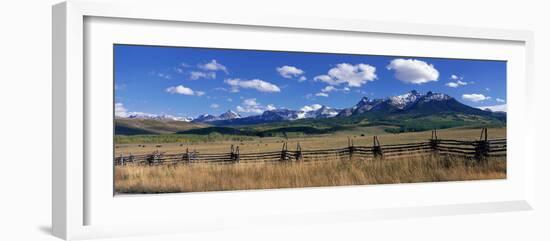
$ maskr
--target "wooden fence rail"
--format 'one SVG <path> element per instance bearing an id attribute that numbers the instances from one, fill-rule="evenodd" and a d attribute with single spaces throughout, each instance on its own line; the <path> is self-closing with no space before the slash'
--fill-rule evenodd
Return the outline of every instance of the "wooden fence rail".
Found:
<path id="1" fill-rule="evenodd" d="M 284 141 L 281 151 L 275 151 L 256 153 L 240 153 L 240 147 L 231 145 L 229 153 L 201 153 L 187 149 L 183 153 L 167 154 L 157 151 L 150 154 L 118 156 L 114 158 L 114 165 L 121 165 L 136 164 L 145 165 L 205 163 L 216 164 L 249 163 L 271 163 L 300 161 L 304 162 L 321 161 L 336 158 L 343 160 L 356 158 L 371 159 L 390 159 L 410 156 L 430 154 L 434 156 L 442 155 L 463 157 L 481 162 L 485 162 L 488 158 L 505 157 L 507 148 L 506 139 L 487 139 L 487 128 L 482 128 L 480 140 L 469 141 L 442 139 L 438 139 L 436 130 L 432 131 L 432 137 L 426 142 L 407 143 L 403 144 L 381 145 L 378 137 L 374 135 L 372 146 L 355 146 L 353 140 L 348 138 L 348 147 L 317 150 L 303 150 L 299 142 L 294 150 L 288 150 L 288 143 Z"/>

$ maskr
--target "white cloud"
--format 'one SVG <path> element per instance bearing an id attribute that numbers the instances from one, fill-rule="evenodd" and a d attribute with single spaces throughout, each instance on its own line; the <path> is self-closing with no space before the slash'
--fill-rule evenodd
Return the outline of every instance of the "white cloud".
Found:
<path id="1" fill-rule="evenodd" d="M 272 104 L 268 104 L 265 109 L 268 110 L 274 110 L 277 108 Z"/>
<path id="2" fill-rule="evenodd" d="M 260 108 L 250 107 L 243 107 L 238 105 L 236 108 L 236 109 L 238 112 L 247 113 L 259 114 L 263 113 L 264 110 Z"/>
<path id="3" fill-rule="evenodd" d="M 256 106 L 260 104 L 258 103 L 257 103 L 255 98 L 251 98 L 249 99 L 245 99 L 243 102 L 244 105 L 249 106 Z"/>
<path id="4" fill-rule="evenodd" d="M 455 81 L 457 82 L 449 82 L 445 84 L 447 86 L 452 88 L 456 88 L 458 87 L 467 85 L 467 82 L 464 82 L 460 80 Z"/>
<path id="5" fill-rule="evenodd" d="M 437 81 L 439 77 L 439 73 L 437 69 L 432 65 L 420 60 L 412 59 L 393 59 L 387 67 L 388 70 L 395 70 L 395 78 L 405 83 L 418 84 L 423 84 L 432 81 Z"/>
<path id="6" fill-rule="evenodd" d="M 141 112 L 131 112 L 126 109 L 123 104 L 124 103 L 115 103 L 115 117 L 126 118 L 132 116 L 143 116 L 152 117 L 156 117 L 159 115 L 149 113 Z"/>
<path id="7" fill-rule="evenodd" d="M 214 59 L 209 62 L 209 63 L 204 64 L 200 64 L 199 63 L 198 68 L 203 70 L 206 71 L 222 71 L 226 73 L 227 75 L 228 71 L 226 67 L 227 66 L 221 65 L 223 64 L 216 62 L 218 61 Z"/>
<path id="8" fill-rule="evenodd" d="M 127 117 L 128 115 L 127 110 L 122 103 L 115 103 L 115 116 L 120 117 Z"/>
<path id="9" fill-rule="evenodd" d="M 230 90 L 227 89 L 222 87 L 217 87 L 212 90 L 221 91 L 222 91 L 226 92 Z"/>
<path id="10" fill-rule="evenodd" d="M 328 82 L 332 81 L 332 78 L 330 76 L 326 75 L 321 75 L 314 77 L 314 79 L 315 81 L 319 81 L 328 83 Z"/>
<path id="11" fill-rule="evenodd" d="M 338 89 L 333 86 L 326 86 L 325 88 L 321 89 L 321 92 L 328 93 L 328 92 L 337 91 Z"/>
<path id="12" fill-rule="evenodd" d="M 314 104 L 310 105 L 307 105 L 301 108 L 300 110 L 305 112 L 314 111 L 319 109 L 322 108 L 322 105 L 318 104 Z"/>
<path id="13" fill-rule="evenodd" d="M 255 98 L 252 98 L 248 99 L 244 99 L 242 103 L 242 107 L 241 105 L 237 105 L 236 110 L 239 112 L 256 114 L 260 114 L 267 110 L 273 110 L 277 108 L 273 104 L 269 104 L 266 106 L 261 105 L 259 102 L 257 102 Z"/>
<path id="14" fill-rule="evenodd" d="M 345 83 L 350 87 L 359 87 L 364 84 L 370 81 L 374 81 L 377 77 L 376 73 L 376 68 L 370 65 L 361 63 L 356 65 L 345 63 L 341 63 L 328 71 L 327 75 L 320 75 L 315 77 L 314 80 L 324 82 L 331 85 L 339 85 Z"/>
<path id="15" fill-rule="evenodd" d="M 239 88 L 243 88 L 254 89 L 261 92 L 279 92 L 281 91 L 279 87 L 271 83 L 258 79 L 249 80 L 233 79 L 226 79 L 224 82 L 232 87 L 232 92 L 238 92 Z"/>
<path id="16" fill-rule="evenodd" d="M 299 78 L 299 82 L 303 82 L 304 81 L 308 79 L 304 76 L 302 76 Z"/>
<path id="17" fill-rule="evenodd" d="M 507 106 L 506 104 L 502 104 L 500 105 L 488 106 L 476 107 L 483 110 L 484 110 L 488 109 L 492 111 L 496 111 L 507 112 Z"/>
<path id="18" fill-rule="evenodd" d="M 454 75 L 451 75 L 449 79 L 454 80 L 454 81 L 446 83 L 445 85 L 452 88 L 457 88 L 461 86 L 465 86 L 469 84 L 468 83 L 463 81 L 464 79 L 464 77 L 453 74 Z M 472 83 L 474 82 L 469 82 Z"/>
<path id="19" fill-rule="evenodd" d="M 349 87 L 345 87 L 340 89 L 330 85 L 328 86 L 327 86 L 322 89 L 321 88 L 321 93 L 327 93 L 327 94 L 331 92 L 341 92 L 346 93 L 350 91 L 351 89 Z"/>
<path id="20" fill-rule="evenodd" d="M 169 74 L 168 74 L 160 72 L 154 70 L 149 72 L 150 75 L 165 79 L 170 79 L 173 77 Z"/>
<path id="21" fill-rule="evenodd" d="M 463 94 L 462 97 L 463 99 L 474 102 L 478 102 L 487 100 L 491 99 L 491 97 L 483 95 L 484 94 Z"/>
<path id="22" fill-rule="evenodd" d="M 459 87 L 458 83 L 452 82 L 450 82 L 446 84 L 445 85 L 452 88 L 456 88 Z"/>
<path id="23" fill-rule="evenodd" d="M 228 103 L 229 102 L 232 102 L 234 100 L 231 98 L 227 98 Z"/>
<path id="24" fill-rule="evenodd" d="M 206 93 L 202 91 L 195 91 L 190 88 L 186 87 L 182 85 L 178 85 L 180 86 L 176 86 L 168 87 L 165 91 L 171 94 L 179 94 L 193 96 L 193 95 L 200 96 L 204 95 Z"/>
<path id="25" fill-rule="evenodd" d="M 181 64 L 175 67 L 174 68 L 174 69 L 176 72 L 181 74 L 184 73 L 184 69 L 190 67 L 189 65 L 185 63 L 181 63 Z"/>
<path id="26" fill-rule="evenodd" d="M 503 103 L 505 102 L 505 100 L 500 98 L 498 98 L 494 99 L 498 102 Z"/>
<path id="27" fill-rule="evenodd" d="M 210 108 L 215 109 L 219 108 L 220 106 L 217 104 L 214 103 L 210 105 Z"/>
<path id="28" fill-rule="evenodd" d="M 328 97 L 329 95 L 325 93 L 320 92 L 320 93 L 315 94 L 315 96 L 320 97 Z"/>
<path id="29" fill-rule="evenodd" d="M 167 79 L 171 79 L 172 78 L 171 75 L 162 73 L 158 73 L 157 76 L 161 78 Z"/>
<path id="30" fill-rule="evenodd" d="M 214 72 L 207 72 L 195 71 L 191 71 L 190 74 L 190 79 L 193 80 L 197 80 L 201 78 L 208 79 L 215 79 L 216 77 L 216 73 Z"/>
<path id="31" fill-rule="evenodd" d="M 280 67 L 276 68 L 277 71 L 282 77 L 291 79 L 289 78 L 297 77 L 304 74 L 304 71 L 296 67 L 287 65 Z"/>

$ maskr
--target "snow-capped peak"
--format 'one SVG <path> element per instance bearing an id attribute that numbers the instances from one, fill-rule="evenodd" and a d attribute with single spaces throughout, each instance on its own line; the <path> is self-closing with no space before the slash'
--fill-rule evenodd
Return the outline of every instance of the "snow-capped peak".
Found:
<path id="1" fill-rule="evenodd" d="M 213 115 L 209 114 L 203 114 L 199 115 L 196 119 L 203 118 L 213 117 Z"/>
<path id="2" fill-rule="evenodd" d="M 189 122 L 193 120 L 193 118 L 176 116 L 164 114 L 160 115 L 148 113 L 140 112 L 130 112 L 126 117 L 126 118 L 135 119 L 150 119 L 163 120 L 167 120 L 180 121 Z"/>
<path id="3" fill-rule="evenodd" d="M 441 93 L 434 93 L 430 91 L 425 95 L 425 99 L 428 100 L 438 100 L 436 101 L 448 100 L 452 98 L 448 95 Z"/>
<path id="4" fill-rule="evenodd" d="M 375 102 L 375 99 L 371 99 L 365 96 L 366 97 L 364 97 L 359 101 L 358 105 L 361 104 L 366 104 Z"/>
<path id="5" fill-rule="evenodd" d="M 333 117 L 337 115 L 338 113 L 338 111 L 332 108 L 325 106 L 321 106 L 323 107 L 315 111 L 316 113 L 316 117 L 314 118 L 321 118 L 319 117 L 326 118 Z"/>
<path id="6" fill-rule="evenodd" d="M 355 110 L 362 107 L 366 106 L 370 106 L 369 104 L 374 102 L 374 99 L 369 99 L 369 98 L 365 96 L 366 97 L 362 97 L 360 101 L 355 105 L 352 108 L 351 106 L 351 110 Z"/>
<path id="7" fill-rule="evenodd" d="M 322 108 L 323 106 L 324 105 L 317 104 L 313 104 L 311 105 L 307 105 L 301 108 L 300 111 L 305 112 L 315 111 Z"/>
<path id="8" fill-rule="evenodd" d="M 156 117 L 159 119 L 169 120 L 180 121 L 189 122 L 193 120 L 193 118 L 189 117 L 184 117 L 169 115 L 163 115 Z"/>
<path id="9" fill-rule="evenodd" d="M 241 118 L 241 116 L 237 113 L 231 110 L 228 111 L 220 115 L 219 118 L 221 120 L 226 120 L 230 119 Z"/>
<path id="10" fill-rule="evenodd" d="M 391 104 L 401 109 L 402 109 L 415 102 L 416 102 L 419 97 L 422 95 L 415 90 L 413 90 L 409 92 L 401 95 L 390 97 L 389 98 L 391 102 Z"/>
<path id="11" fill-rule="evenodd" d="M 297 114 L 297 119 L 312 118 L 324 118 L 333 117 L 337 115 L 338 111 L 332 108 L 328 107 L 324 105 L 316 104 L 311 105 L 302 107 L 298 113 Z"/>
<path id="12" fill-rule="evenodd" d="M 241 116 L 237 113 L 231 110 L 228 110 L 228 111 L 218 116 L 216 116 L 209 114 L 203 114 L 197 117 L 194 121 L 197 122 L 210 122 L 217 121 L 234 119 L 241 118 Z"/>

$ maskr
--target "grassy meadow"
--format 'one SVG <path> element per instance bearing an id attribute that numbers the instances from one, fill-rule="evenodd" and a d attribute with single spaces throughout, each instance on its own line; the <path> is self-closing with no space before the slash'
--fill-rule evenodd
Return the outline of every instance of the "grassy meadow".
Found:
<path id="1" fill-rule="evenodd" d="M 166 153 L 184 153 L 187 147 L 191 151 L 195 150 L 200 153 L 229 153 L 231 145 L 239 145 L 241 153 L 249 153 L 273 151 L 277 151 L 281 150 L 283 142 L 288 142 L 289 150 L 293 150 L 299 142 L 303 150 L 322 149 L 347 147 L 348 137 L 353 138 L 355 146 L 361 145 L 368 146 L 372 145 L 372 141 L 373 135 L 377 135 L 381 145 L 421 142 L 426 141 L 431 138 L 431 131 L 396 133 L 396 134 L 384 132 L 386 127 L 382 126 L 375 127 L 366 127 L 358 128 L 352 131 L 345 130 L 329 134 L 288 136 L 288 138 L 280 137 L 260 137 L 229 135 L 198 135 L 182 134 L 148 135 L 120 136 L 115 137 L 115 156 L 132 154 L 136 155 L 150 153 L 157 150 Z M 480 136 L 480 129 L 466 128 L 451 128 L 449 129 L 438 130 L 438 138 L 443 139 L 468 140 L 477 140 Z M 489 139 L 502 138 L 506 138 L 506 127 L 499 128 L 488 128 Z"/>
<path id="2" fill-rule="evenodd" d="M 386 160 L 358 159 L 351 160 L 334 158 L 311 162 L 240 164 L 216 165 L 209 164 L 173 165 L 128 165 L 115 167 L 115 193 L 163 193 L 282 188 L 313 187 L 352 185 L 408 183 L 498 179 L 506 178 L 506 158 L 490 159 L 486 165 L 477 164 L 471 160 L 450 156 L 443 156 L 435 160 L 430 154 Z M 431 131 L 398 133 L 386 133 L 383 127 L 367 127 L 358 132 L 343 131 L 331 134 L 279 137 L 259 137 L 228 135 L 185 135 L 181 134 L 161 135 L 139 135 L 118 137 L 115 150 L 116 155 L 140 154 L 149 153 L 157 150 L 166 153 L 182 153 L 187 148 L 202 153 L 229 153 L 231 145 L 238 145 L 242 153 L 252 153 L 274 151 L 280 151 L 284 141 L 289 142 L 289 150 L 294 150 L 298 141 L 304 150 L 339 148 L 348 146 L 348 137 L 354 138 L 354 145 L 371 146 L 373 135 L 377 135 L 382 145 L 420 142 L 427 141 L 431 136 Z M 458 128 L 438 130 L 438 138 L 443 139 L 468 140 L 477 140 L 480 136 L 480 129 Z M 488 128 L 489 139 L 506 138 L 506 128 Z"/>

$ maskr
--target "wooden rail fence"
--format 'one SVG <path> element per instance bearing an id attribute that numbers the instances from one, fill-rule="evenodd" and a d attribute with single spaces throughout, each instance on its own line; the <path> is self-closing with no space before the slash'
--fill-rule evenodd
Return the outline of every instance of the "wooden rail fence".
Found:
<path id="1" fill-rule="evenodd" d="M 296 161 L 305 162 L 322 161 L 337 158 L 342 160 L 355 158 L 372 159 L 392 159 L 402 157 L 430 154 L 434 156 L 444 155 L 449 156 L 457 156 L 481 162 L 486 161 L 490 158 L 506 157 L 507 139 L 488 139 L 487 129 L 483 127 L 479 140 L 469 141 L 445 139 L 438 139 L 436 130 L 432 131 L 432 138 L 425 142 L 409 143 L 403 144 L 381 145 L 378 137 L 374 135 L 372 146 L 355 146 L 352 138 L 348 138 L 348 146 L 343 148 L 316 150 L 303 150 L 298 141 L 295 150 L 288 150 L 288 143 L 284 141 L 281 151 L 276 151 L 256 153 L 240 153 L 240 147 L 231 145 L 229 153 L 201 153 L 187 149 L 184 153 L 168 154 L 157 151 L 150 154 L 118 156 L 114 158 L 114 165 L 138 164 L 143 165 L 178 164 L 206 163 L 214 164 L 288 162 Z"/>

